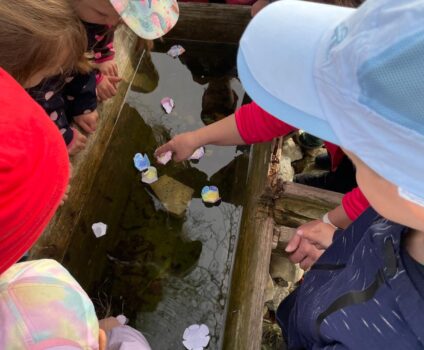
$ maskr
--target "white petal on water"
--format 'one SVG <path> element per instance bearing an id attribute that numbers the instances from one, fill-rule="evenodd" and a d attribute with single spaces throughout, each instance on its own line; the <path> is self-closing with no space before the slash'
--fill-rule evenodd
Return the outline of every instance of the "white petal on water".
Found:
<path id="1" fill-rule="evenodd" d="M 183 336 L 184 340 L 183 341 L 183 345 L 189 350 L 200 350 L 207 346 L 210 340 L 209 331 L 208 327 L 203 324 L 201 325 L 195 324 L 188 327 L 184 332 Z"/>

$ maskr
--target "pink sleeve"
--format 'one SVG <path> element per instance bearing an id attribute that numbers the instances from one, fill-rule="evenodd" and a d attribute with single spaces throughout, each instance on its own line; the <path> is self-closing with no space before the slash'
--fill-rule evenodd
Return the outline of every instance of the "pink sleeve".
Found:
<path id="1" fill-rule="evenodd" d="M 349 192 L 345 194 L 342 200 L 342 204 L 345 211 L 348 217 L 353 221 L 357 219 L 369 206 L 369 202 L 358 187 Z"/>
<path id="2" fill-rule="evenodd" d="M 254 102 L 250 102 L 252 103 L 244 105 L 236 111 L 235 116 L 236 124 L 240 135 L 246 144 L 250 144 L 270 141 L 276 137 L 284 136 L 296 130 L 298 130 L 274 117 L 260 107 Z"/>

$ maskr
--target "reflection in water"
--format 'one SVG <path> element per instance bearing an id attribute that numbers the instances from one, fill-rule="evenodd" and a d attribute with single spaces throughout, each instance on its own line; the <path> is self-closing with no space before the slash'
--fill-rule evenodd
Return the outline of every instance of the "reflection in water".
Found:
<path id="1" fill-rule="evenodd" d="M 67 266 L 96 300 L 101 312 L 105 297 L 113 314 L 126 313 L 132 325 L 144 332 L 154 350 L 183 349 L 181 341 L 184 329 L 192 323 L 206 323 L 211 331 L 210 349 L 218 349 L 222 338 L 233 256 L 241 217 L 248 162 L 248 148 L 224 147 L 206 147 L 206 155 L 198 162 L 169 163 L 165 166 L 157 165 L 159 176 L 166 174 L 195 191 L 184 218 L 172 217 L 155 197 L 150 187 L 140 182 L 140 178 L 132 164 L 132 158 L 136 152 L 152 154 L 156 147 L 178 133 L 198 128 L 204 125 L 201 117 L 204 94 L 210 80 L 220 78 L 210 73 L 220 71 L 216 61 L 225 62 L 225 72 L 220 72 L 231 85 L 222 84 L 228 93 L 238 95 L 228 103 L 241 102 L 244 93 L 239 82 L 233 75 L 236 47 L 199 44 L 192 47 L 185 43 L 185 60 L 173 59 L 163 53 L 153 53 L 144 57 L 111 139 L 111 143 L 90 195 L 90 199 L 83 212 L 65 261 Z M 217 185 L 223 201 L 219 206 L 208 208 L 201 202 L 200 193 L 204 185 Z M 96 240 L 90 231 L 92 222 L 105 221 L 109 228 L 106 236 Z M 165 95 L 175 99 L 175 109 L 168 115 L 163 110 L 159 102 Z M 189 71 L 190 51 L 196 55 L 212 53 L 195 60 L 202 69 L 193 72 Z M 221 60 L 227 53 L 231 56 L 231 62 Z M 144 73 L 146 69 L 155 71 L 151 74 Z M 208 58 L 213 69 L 207 67 Z"/>
<path id="2" fill-rule="evenodd" d="M 202 251 L 197 265 L 192 271 L 182 278 L 170 276 L 164 286 L 164 293 L 162 298 L 154 312 L 147 312 L 142 308 L 143 312 L 139 313 L 136 324 L 152 342 L 152 346 L 157 349 L 179 349 L 181 342 L 181 336 L 188 325 L 196 323 L 205 323 L 209 328 L 212 336 L 211 341 L 211 349 L 216 349 L 224 320 L 225 306 L 228 290 L 229 276 L 241 212 L 241 208 L 224 202 L 218 207 L 206 208 L 200 199 L 192 199 L 182 233 L 185 238 L 202 242 Z"/>

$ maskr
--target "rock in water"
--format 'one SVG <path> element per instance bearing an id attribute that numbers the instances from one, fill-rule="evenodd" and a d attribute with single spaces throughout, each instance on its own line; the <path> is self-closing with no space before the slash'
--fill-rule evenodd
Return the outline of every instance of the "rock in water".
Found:
<path id="1" fill-rule="evenodd" d="M 305 272 L 300 268 L 298 264 L 294 264 L 286 257 L 279 254 L 272 253 L 271 257 L 270 272 L 272 278 L 276 280 L 276 278 L 285 280 L 287 282 L 291 282 L 295 283 L 299 281 L 302 277 Z"/>
<path id="2" fill-rule="evenodd" d="M 168 212 L 178 217 L 183 217 L 188 206 L 194 192 L 193 189 L 170 177 L 166 175 L 164 175 L 159 178 L 159 180 L 152 184 L 151 187 L 155 194 Z"/>
<path id="3" fill-rule="evenodd" d="M 291 164 L 291 159 L 285 155 L 281 157 L 280 162 L 280 167 L 278 176 L 284 181 L 292 181 L 294 176 L 294 170 Z"/>
<path id="4" fill-rule="evenodd" d="M 299 160 L 303 158 L 303 154 L 301 148 L 294 142 L 292 138 L 288 138 L 284 143 L 282 153 L 283 151 L 283 156 L 286 156 L 290 158 L 292 163 L 293 162 Z"/>
<path id="5" fill-rule="evenodd" d="M 272 301 L 274 297 L 274 283 L 269 273 L 268 275 L 267 284 L 265 289 L 264 296 L 264 302 Z"/>

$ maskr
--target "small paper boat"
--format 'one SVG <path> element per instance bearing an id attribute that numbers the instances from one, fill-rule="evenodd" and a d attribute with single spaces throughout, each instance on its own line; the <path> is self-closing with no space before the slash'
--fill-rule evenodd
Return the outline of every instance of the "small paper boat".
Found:
<path id="1" fill-rule="evenodd" d="M 170 114 L 173 109 L 175 105 L 175 104 L 173 99 L 169 97 L 166 97 L 161 100 L 161 104 L 163 108 L 167 114 Z"/>
<path id="2" fill-rule="evenodd" d="M 203 202 L 207 203 L 214 204 L 220 201 L 221 199 L 220 197 L 218 188 L 215 186 L 206 186 L 202 188 L 201 194 Z"/>
<path id="3" fill-rule="evenodd" d="M 168 50 L 167 54 L 173 58 L 175 58 L 174 59 L 183 54 L 186 50 L 180 45 L 174 45 Z"/>
<path id="4" fill-rule="evenodd" d="M 97 222 L 99 223 L 95 223 L 92 225 L 92 229 L 96 237 L 99 238 L 105 235 L 106 235 L 107 229 L 107 225 L 101 222 Z"/>
<path id="5" fill-rule="evenodd" d="M 201 159 L 204 155 L 205 154 L 205 150 L 204 147 L 201 147 L 199 148 L 193 153 L 189 159 L 190 160 L 197 160 Z"/>
<path id="6" fill-rule="evenodd" d="M 147 184 L 151 184 L 157 181 L 158 179 L 157 169 L 154 167 L 150 166 L 147 170 L 142 173 L 142 178 L 141 180 L 142 182 Z"/>
<path id="7" fill-rule="evenodd" d="M 144 157 L 141 153 L 137 153 L 134 157 L 134 164 L 135 168 L 141 172 L 142 172 L 148 169 L 151 164 L 150 165 L 150 161 L 147 155 L 145 153 Z"/>
<path id="8" fill-rule="evenodd" d="M 158 163 L 164 165 L 166 165 L 172 158 L 172 152 L 170 151 L 168 151 L 160 155 L 156 158 Z"/>

